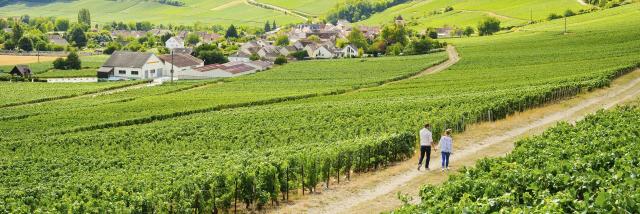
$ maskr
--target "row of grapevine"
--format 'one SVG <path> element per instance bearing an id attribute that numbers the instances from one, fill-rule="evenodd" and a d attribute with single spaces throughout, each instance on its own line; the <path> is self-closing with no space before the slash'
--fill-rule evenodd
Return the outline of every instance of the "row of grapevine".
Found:
<path id="1" fill-rule="evenodd" d="M 640 107 L 622 107 L 608 112 L 602 111 L 588 117 L 574 125 L 561 123 L 539 136 L 517 142 L 515 150 L 506 157 L 482 160 L 473 167 L 464 169 L 441 186 L 428 185 L 422 188 L 420 194 L 423 201 L 418 205 L 407 205 L 393 213 L 457 213 L 461 212 L 480 213 L 577 213 L 636 213 L 640 208 L 640 184 L 638 180 L 640 161 Z"/>
<path id="2" fill-rule="evenodd" d="M 66 187 L 64 194 L 49 194 L 51 190 L 42 191 L 36 188 L 25 191 L 11 190 L 4 192 L 0 191 L 0 211 L 15 213 L 50 212 L 55 211 L 81 213 L 89 212 L 126 213 L 148 213 L 152 212 L 169 213 L 210 213 L 214 210 L 235 210 L 242 206 L 260 209 L 269 203 L 278 203 L 287 199 L 290 193 L 301 188 L 302 194 L 315 191 L 320 182 L 328 187 L 332 178 L 339 182 L 341 177 L 348 179 L 352 173 L 363 172 L 387 165 L 393 162 L 404 160 L 412 156 L 416 139 L 413 134 L 405 133 L 385 136 L 366 138 L 310 147 L 306 145 L 291 146 L 286 148 L 270 149 L 261 152 L 241 151 L 233 157 L 240 157 L 213 167 L 217 169 L 204 173 L 194 172 L 193 180 L 187 183 L 172 183 L 159 192 L 148 193 L 137 195 L 141 190 L 134 182 L 127 186 L 101 186 L 94 183 L 75 183 L 73 187 Z M 65 201 L 76 201 L 72 205 Z"/>

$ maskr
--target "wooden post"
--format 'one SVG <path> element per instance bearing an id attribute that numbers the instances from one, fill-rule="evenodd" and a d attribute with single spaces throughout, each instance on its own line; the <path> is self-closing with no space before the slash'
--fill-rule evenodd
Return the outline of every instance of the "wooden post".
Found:
<path id="1" fill-rule="evenodd" d="M 237 189 L 238 185 L 237 182 L 237 178 L 235 179 L 235 183 L 234 198 L 235 198 L 234 201 L 234 213 L 237 213 L 237 191 L 238 193 Z"/>

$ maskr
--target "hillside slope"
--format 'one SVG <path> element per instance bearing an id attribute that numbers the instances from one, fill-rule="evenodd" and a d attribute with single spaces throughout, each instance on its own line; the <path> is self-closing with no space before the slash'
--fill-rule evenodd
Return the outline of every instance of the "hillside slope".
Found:
<path id="1" fill-rule="evenodd" d="M 85 8 L 90 10 L 93 23 L 104 23 L 114 21 L 130 22 L 135 21 L 149 21 L 155 24 L 178 24 L 191 25 L 196 22 L 226 25 L 230 24 L 243 25 L 262 26 L 265 21 L 275 21 L 279 24 L 284 24 L 302 22 L 303 20 L 295 16 L 276 11 L 249 5 L 243 0 L 209 0 L 205 1 L 191 0 L 185 0 L 186 5 L 180 7 L 161 4 L 155 1 L 133 0 L 114 1 L 102 0 L 79 0 L 75 1 L 62 1 L 46 4 L 20 3 L 0 7 L 0 17 L 28 15 L 33 17 L 44 16 L 56 16 L 65 17 L 76 20 L 78 10 Z"/>
<path id="2" fill-rule="evenodd" d="M 527 23 L 530 19 L 537 20 L 544 19 L 551 13 L 556 13 L 561 14 L 568 9 L 575 11 L 589 8 L 590 6 L 581 5 L 578 1 L 572 0 L 520 0 L 516 1 L 502 0 L 417 0 L 402 4 L 388 9 L 381 13 L 375 14 L 370 18 L 361 22 L 361 24 L 370 25 L 376 25 L 390 22 L 397 16 L 401 15 L 408 22 L 412 28 L 419 29 L 424 29 L 428 27 L 440 27 L 444 25 L 455 26 L 475 26 L 481 20 L 487 17 L 494 17 L 499 19 L 503 22 L 502 26 L 513 26 Z M 453 11 L 441 13 L 447 5 L 453 7 Z"/>

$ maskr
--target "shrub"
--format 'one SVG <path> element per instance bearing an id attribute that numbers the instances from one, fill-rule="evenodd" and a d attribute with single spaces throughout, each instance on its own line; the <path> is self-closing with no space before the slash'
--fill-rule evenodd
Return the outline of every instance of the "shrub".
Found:
<path id="1" fill-rule="evenodd" d="M 563 17 L 555 13 L 551 13 L 547 18 L 547 20 L 552 20 L 560 18 L 561 18 Z"/>
<path id="2" fill-rule="evenodd" d="M 306 58 L 307 56 L 308 58 L 308 54 L 307 51 L 303 50 L 295 52 L 294 52 L 290 54 L 290 55 L 298 60 L 302 60 Z"/>
<path id="3" fill-rule="evenodd" d="M 285 64 L 286 62 L 287 64 L 287 58 L 284 56 L 281 55 L 279 56 L 275 59 L 274 64 L 281 65 Z"/>
<path id="4" fill-rule="evenodd" d="M 572 10 L 569 9 L 565 11 L 564 16 L 565 17 L 570 17 L 576 15 Z"/>
<path id="5" fill-rule="evenodd" d="M 62 70 L 66 69 L 66 61 L 62 58 L 57 58 L 57 59 L 53 61 L 53 66 L 55 69 L 59 69 Z"/>

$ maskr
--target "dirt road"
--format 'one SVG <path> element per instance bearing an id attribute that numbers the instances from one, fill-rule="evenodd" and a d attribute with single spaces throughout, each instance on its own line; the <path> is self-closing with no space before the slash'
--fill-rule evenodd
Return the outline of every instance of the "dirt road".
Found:
<path id="1" fill-rule="evenodd" d="M 420 73 L 409 78 L 410 79 L 414 79 L 422 76 L 439 72 L 448 68 L 458 62 L 460 59 L 459 55 L 457 51 L 454 46 L 450 45 L 446 48 L 448 55 L 449 59 L 443 63 L 433 66 L 425 70 Z"/>
<path id="2" fill-rule="evenodd" d="M 434 152 L 432 157 L 431 168 L 437 170 L 427 171 L 416 171 L 417 157 L 382 170 L 357 176 L 349 182 L 335 185 L 319 194 L 308 196 L 270 211 L 276 213 L 377 213 L 390 210 L 402 205 L 397 198 L 398 193 L 408 194 L 414 198 L 413 203 L 418 202 L 417 192 L 421 185 L 428 183 L 435 184 L 444 182 L 449 175 L 464 166 L 471 166 L 478 160 L 485 157 L 503 156 L 513 149 L 513 142 L 524 137 L 540 133 L 545 129 L 560 121 L 573 122 L 600 109 L 613 107 L 617 105 L 640 97 L 640 70 L 636 70 L 614 81 L 611 87 L 581 94 L 571 99 L 558 102 L 510 116 L 506 119 L 490 123 L 482 123 L 473 125 L 465 132 L 454 136 L 454 153 L 451 157 L 452 167 L 451 172 L 440 172 L 439 167 L 439 155 Z"/>

